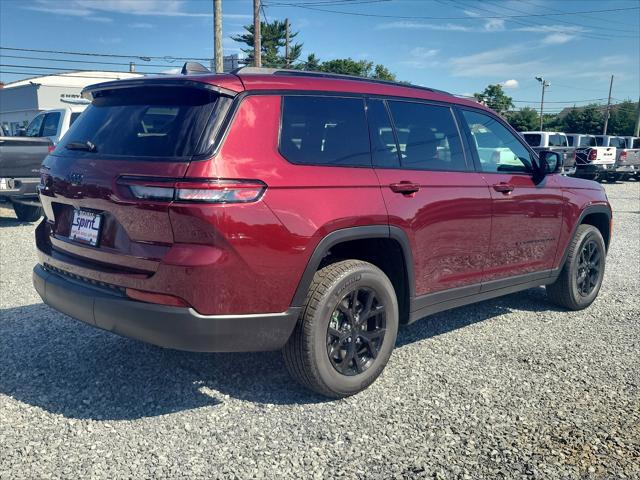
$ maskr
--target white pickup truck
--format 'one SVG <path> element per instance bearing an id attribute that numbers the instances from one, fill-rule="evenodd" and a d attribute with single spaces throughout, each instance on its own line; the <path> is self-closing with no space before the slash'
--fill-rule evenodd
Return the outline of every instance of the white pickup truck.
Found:
<path id="1" fill-rule="evenodd" d="M 47 137 L 56 145 L 69 128 L 86 108 L 89 102 L 78 102 L 76 103 L 71 103 L 63 108 L 45 111 L 35 116 L 29 124 L 25 132 L 24 136 L 31 137 Z"/>
<path id="2" fill-rule="evenodd" d="M 575 151 L 576 163 L 576 169 L 575 176 L 588 179 L 600 181 L 610 178 L 610 175 L 614 173 L 616 159 L 617 147 L 610 144 L 609 140 L 610 136 L 595 135 L 596 146 L 591 145 L 582 147 L 577 147 Z"/>
<path id="3" fill-rule="evenodd" d="M 606 136 L 601 135 L 597 137 L 597 141 L 612 147 L 616 147 L 616 157 L 613 170 L 607 174 L 606 180 L 610 182 L 623 181 L 631 177 L 640 178 L 640 138 L 636 137 Z"/>
<path id="4" fill-rule="evenodd" d="M 561 156 L 562 164 L 561 173 L 567 175 L 571 175 L 575 173 L 574 148 L 569 145 L 568 138 L 564 133 L 560 132 L 527 131 L 520 134 L 534 151 L 539 152 L 544 150 L 557 152 Z"/>

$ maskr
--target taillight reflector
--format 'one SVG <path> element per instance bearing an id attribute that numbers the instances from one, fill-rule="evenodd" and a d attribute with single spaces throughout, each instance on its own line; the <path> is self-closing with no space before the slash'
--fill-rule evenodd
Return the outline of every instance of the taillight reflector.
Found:
<path id="1" fill-rule="evenodd" d="M 126 290 L 126 294 L 129 298 L 140 301 L 150 303 L 170 306 L 183 307 L 189 307 L 190 305 L 184 300 L 175 296 L 144 291 L 128 288 Z"/>

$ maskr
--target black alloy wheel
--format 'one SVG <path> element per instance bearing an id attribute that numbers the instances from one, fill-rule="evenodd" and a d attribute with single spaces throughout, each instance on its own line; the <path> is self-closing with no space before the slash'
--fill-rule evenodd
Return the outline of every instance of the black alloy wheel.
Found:
<path id="1" fill-rule="evenodd" d="M 376 291 L 370 288 L 360 287 L 346 294 L 338 303 L 331 315 L 327 331 L 327 351 L 331 364 L 340 374 L 350 376 L 359 374 L 367 370 L 377 357 L 384 340 L 386 328 L 386 310 Z"/>
<path id="2" fill-rule="evenodd" d="M 598 283 L 601 273 L 601 267 L 602 253 L 599 246 L 596 241 L 590 240 L 584 244 L 579 256 L 578 267 L 576 271 L 576 280 L 578 291 L 583 297 L 589 296 Z"/>

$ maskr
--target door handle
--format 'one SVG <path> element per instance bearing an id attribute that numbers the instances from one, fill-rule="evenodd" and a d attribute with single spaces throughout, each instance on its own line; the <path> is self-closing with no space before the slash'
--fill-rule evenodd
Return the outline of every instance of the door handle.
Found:
<path id="1" fill-rule="evenodd" d="M 388 186 L 394 193 L 400 193 L 407 196 L 412 196 L 420 190 L 420 185 L 409 181 L 402 181 L 398 183 L 393 183 Z"/>
<path id="2" fill-rule="evenodd" d="M 500 192 L 504 194 L 509 194 L 515 189 L 514 185 L 506 183 L 507 182 L 501 182 L 493 185 L 494 190 L 498 192 Z"/>

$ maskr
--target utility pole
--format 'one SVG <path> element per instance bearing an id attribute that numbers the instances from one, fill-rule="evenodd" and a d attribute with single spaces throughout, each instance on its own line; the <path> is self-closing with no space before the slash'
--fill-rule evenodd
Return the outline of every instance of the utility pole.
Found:
<path id="1" fill-rule="evenodd" d="M 551 86 L 550 82 L 547 82 L 543 77 L 539 76 L 538 76 L 534 78 L 539 81 L 541 83 L 542 87 L 541 101 L 540 112 L 540 131 L 544 131 L 543 128 L 544 117 L 543 116 L 544 99 L 545 91 L 546 87 Z"/>
<path id="2" fill-rule="evenodd" d="M 610 112 L 611 97 L 613 80 L 615 75 L 611 75 L 610 85 L 608 97 L 608 101 L 606 109 L 604 124 L 603 131 L 603 135 L 607 134 L 608 123 Z"/>
<path id="3" fill-rule="evenodd" d="M 213 0 L 214 10 L 214 48 L 215 70 L 216 73 L 223 73 L 224 69 L 224 59 L 222 45 L 222 0 Z"/>
<path id="4" fill-rule="evenodd" d="M 287 17 L 285 20 L 285 61 L 286 67 L 289 67 L 289 62 L 290 64 L 289 57 L 289 47 L 290 43 L 289 34 L 289 21 Z"/>
<path id="5" fill-rule="evenodd" d="M 640 97 L 639 97 L 637 109 L 636 121 L 635 125 L 634 134 L 635 138 L 640 136 Z"/>
<path id="6" fill-rule="evenodd" d="M 253 0 L 253 8 L 254 30 L 254 67 L 262 67 L 261 56 L 261 32 L 260 9 L 260 0 Z"/>

